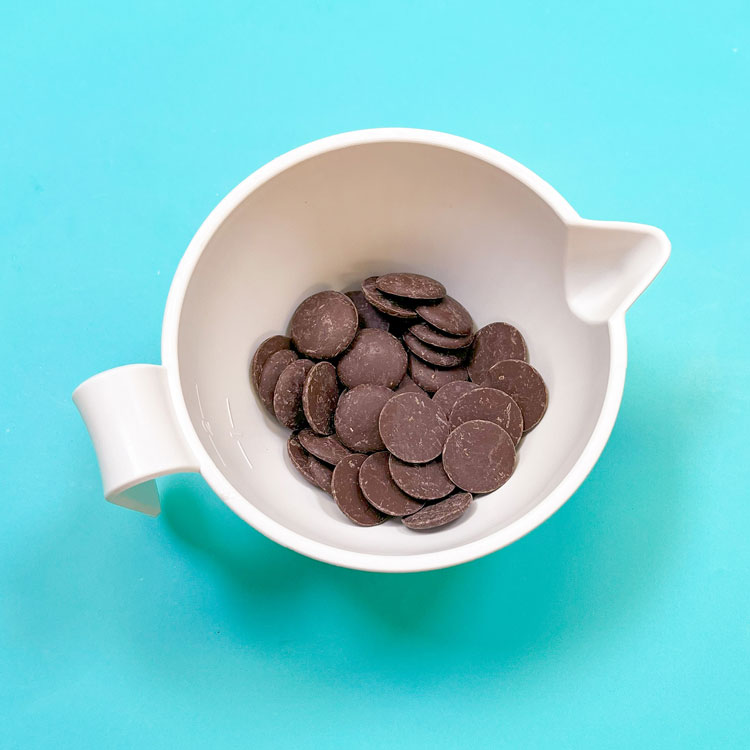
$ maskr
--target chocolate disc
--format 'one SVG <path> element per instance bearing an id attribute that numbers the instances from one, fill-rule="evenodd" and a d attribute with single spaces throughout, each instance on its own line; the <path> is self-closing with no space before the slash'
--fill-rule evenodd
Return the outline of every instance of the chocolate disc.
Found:
<path id="1" fill-rule="evenodd" d="M 409 326 L 409 332 L 421 341 L 431 346 L 439 348 L 452 350 L 456 349 L 460 350 L 469 347 L 473 341 L 474 336 L 471 334 L 464 336 L 452 336 L 439 331 L 424 323 L 417 323 Z"/>
<path id="2" fill-rule="evenodd" d="M 441 283 L 429 277 L 412 273 L 390 273 L 377 278 L 376 283 L 377 289 L 384 293 L 404 298 L 419 300 L 437 300 L 443 298 L 446 294 L 446 289 Z"/>
<path id="3" fill-rule="evenodd" d="M 470 335 L 473 327 L 473 322 L 469 313 L 459 302 L 450 296 L 445 296 L 438 304 L 416 306 L 416 311 L 421 318 L 434 327 L 446 333 L 458 336 Z"/>
<path id="4" fill-rule="evenodd" d="M 364 384 L 374 384 L 394 388 L 402 381 L 407 369 L 407 354 L 401 343 L 388 332 L 377 329 L 363 329 L 358 332 L 350 348 L 340 359 L 337 366 L 338 377 L 345 386 L 352 388 Z"/>
<path id="5" fill-rule="evenodd" d="M 434 459 L 440 455 L 449 431 L 448 421 L 443 412 L 431 400 L 427 395 L 406 392 L 392 397 L 383 407 L 379 421 L 380 435 L 387 450 L 403 461 L 410 463 L 425 463 Z"/>
<path id="6" fill-rule="evenodd" d="M 293 351 L 289 349 L 285 349 L 277 352 L 269 356 L 262 370 L 258 390 L 259 397 L 266 408 L 273 414 L 274 413 L 273 404 L 274 390 L 281 374 L 286 368 L 290 364 L 298 359 L 298 355 Z"/>
<path id="7" fill-rule="evenodd" d="M 277 335 L 268 338 L 260 344 L 253 357 L 250 371 L 252 382 L 257 392 L 259 387 L 260 379 L 263 367 L 270 356 L 279 351 L 289 349 L 291 345 L 291 340 L 285 336 Z"/>
<path id="8" fill-rule="evenodd" d="M 434 393 L 445 384 L 456 381 L 464 381 L 468 380 L 468 373 L 465 367 L 447 368 L 437 368 L 425 362 L 412 354 L 409 354 L 409 372 L 414 382 L 425 391 L 429 393 Z"/>
<path id="9" fill-rule="evenodd" d="M 433 402 L 437 404 L 443 411 L 449 419 L 454 405 L 458 399 L 466 393 L 479 387 L 477 384 L 466 381 L 455 381 L 442 386 L 433 396 Z"/>
<path id="10" fill-rule="evenodd" d="M 325 359 L 335 357 L 347 348 L 355 336 L 358 326 L 358 314 L 353 301 L 341 293 L 333 291 L 323 291 L 307 298 L 296 309 L 291 320 L 291 339 L 297 349 L 305 356 L 316 359 Z"/>
<path id="11" fill-rule="evenodd" d="M 339 386 L 335 366 L 325 361 L 314 365 L 309 371 L 303 387 L 302 400 L 304 414 L 310 427 L 320 435 L 328 435 L 334 432 L 333 419 L 339 395 Z"/>
<path id="12" fill-rule="evenodd" d="M 538 371 L 523 360 L 505 360 L 494 365 L 489 371 L 482 384 L 502 391 L 509 395 L 518 405 L 523 415 L 523 431 L 528 432 L 541 420 L 547 408 L 548 400 L 548 393 L 546 385 Z"/>
<path id="13" fill-rule="evenodd" d="M 386 402 L 393 396 L 393 392 L 384 386 L 368 384 L 363 384 L 343 393 L 339 399 L 334 418 L 336 435 L 344 445 L 354 451 L 366 453 L 383 450 L 385 447 L 379 433 L 379 416 Z"/>
<path id="14" fill-rule="evenodd" d="M 385 514 L 398 517 L 413 514 L 425 504 L 404 493 L 394 482 L 389 472 L 389 455 L 387 451 L 369 455 L 361 467 L 359 474 L 359 481 L 360 487 L 367 501 L 374 507 Z"/>
<path id="15" fill-rule="evenodd" d="M 402 518 L 403 524 L 412 530 L 428 530 L 443 526 L 459 518 L 469 507 L 474 497 L 469 492 L 457 492 L 441 501 L 427 505 L 421 510 L 410 516 Z"/>
<path id="16" fill-rule="evenodd" d="M 413 392 L 425 394 L 425 391 L 415 384 L 409 375 L 404 375 L 404 377 L 394 392 L 396 394 L 406 392 Z"/>
<path id="17" fill-rule="evenodd" d="M 453 408 L 449 419 L 451 430 L 466 422 L 476 420 L 483 420 L 496 423 L 506 431 L 516 445 L 522 436 L 523 430 L 523 418 L 520 408 L 510 396 L 503 392 L 494 388 L 484 387 L 479 387 L 463 395 L 457 400 Z"/>
<path id="18" fill-rule="evenodd" d="M 373 276 L 364 280 L 362 284 L 362 291 L 367 301 L 381 312 L 394 317 L 408 319 L 417 318 L 417 313 L 413 310 L 384 295 L 375 285 L 378 277 Z"/>
<path id="19" fill-rule="evenodd" d="M 299 472 L 307 481 L 315 486 L 320 488 L 327 492 L 330 492 L 330 482 L 331 470 L 307 452 L 301 445 L 297 434 L 292 434 L 289 438 L 287 444 L 287 449 L 289 457 L 292 463 Z"/>
<path id="20" fill-rule="evenodd" d="M 454 485 L 449 479 L 442 466 L 442 461 L 437 459 L 424 464 L 408 464 L 391 455 L 389 461 L 389 468 L 392 479 L 401 490 L 412 497 L 422 500 L 436 500 L 444 497 L 454 489 Z"/>
<path id="21" fill-rule="evenodd" d="M 408 331 L 403 334 L 403 341 L 410 351 L 429 364 L 439 367 L 447 368 L 456 367 L 461 365 L 465 357 L 456 353 L 452 353 L 447 351 L 441 351 L 424 343 Z"/>
<path id="22" fill-rule="evenodd" d="M 366 300 L 361 290 L 350 291 L 344 294 L 351 299 L 357 310 L 359 318 L 359 328 L 374 328 L 388 331 L 390 326 L 389 320 Z"/>
<path id="23" fill-rule="evenodd" d="M 312 456 L 310 456 L 309 471 L 315 484 L 321 489 L 328 494 L 332 494 L 332 477 L 333 469 L 329 466 Z"/>
<path id="24" fill-rule="evenodd" d="M 313 456 L 324 462 L 335 466 L 346 456 L 351 455 L 351 451 L 341 444 L 341 443 L 335 436 L 331 435 L 324 437 L 317 435 L 310 429 L 304 429 L 299 432 L 297 436 L 300 443 L 305 450 Z"/>
<path id="25" fill-rule="evenodd" d="M 308 373 L 313 366 L 312 361 L 305 359 L 298 359 L 289 364 L 281 373 L 274 389 L 273 402 L 273 410 L 276 417 L 281 424 L 291 429 L 297 429 L 306 424 L 302 401 L 302 391 Z"/>
<path id="26" fill-rule="evenodd" d="M 507 323 L 495 322 L 483 327 L 476 333 L 473 345 L 468 360 L 468 369 L 471 380 L 481 384 L 492 366 L 498 362 L 509 359 L 528 360 L 526 344 L 522 335 L 515 327 Z"/>
<path id="27" fill-rule="evenodd" d="M 457 487 L 472 493 L 486 493 L 494 491 L 509 479 L 515 467 L 516 456 L 513 441 L 505 430 L 493 422 L 475 420 L 464 423 L 451 432 L 446 441 L 443 451 L 443 467 L 449 477 Z"/>
<path id="28" fill-rule="evenodd" d="M 287 442 L 287 449 L 289 457 L 292 463 L 299 472 L 306 480 L 312 484 L 316 484 L 309 470 L 309 462 L 310 456 L 307 452 L 301 445 L 297 435 L 292 433 Z"/>
<path id="29" fill-rule="evenodd" d="M 353 522 L 361 526 L 374 526 L 384 522 L 389 517 L 370 505 L 362 493 L 359 483 L 359 469 L 366 459 L 365 455 L 357 454 L 348 457 L 339 462 L 333 471 L 332 480 L 332 495 L 338 507 Z"/>

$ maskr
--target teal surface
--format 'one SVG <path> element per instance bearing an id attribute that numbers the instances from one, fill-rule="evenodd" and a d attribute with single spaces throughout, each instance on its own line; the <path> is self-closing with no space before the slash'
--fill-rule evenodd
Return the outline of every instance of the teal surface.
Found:
<path id="1" fill-rule="evenodd" d="M 749 327 L 750 3 L 738 2 L 457 3 L 411 2 L 9 3 L 0 12 L 0 502 L 0 745 L 4 748 L 324 748 L 749 748 L 750 592 Z M 473 138 L 508 153 L 550 181 L 584 217 L 648 222 L 664 228 L 674 244 L 671 262 L 628 315 L 630 364 L 621 413 L 604 455 L 579 492 L 546 524 L 505 551 L 449 571 L 399 576 L 364 574 L 319 564 L 273 544 L 238 519 L 194 476 L 164 480 L 164 512 L 156 521 L 104 503 L 92 448 L 69 394 L 89 374 L 124 363 L 158 361 L 160 324 L 170 278 L 194 231 L 221 196 L 257 167 L 294 146 L 338 131 L 392 125 L 434 128 Z"/>

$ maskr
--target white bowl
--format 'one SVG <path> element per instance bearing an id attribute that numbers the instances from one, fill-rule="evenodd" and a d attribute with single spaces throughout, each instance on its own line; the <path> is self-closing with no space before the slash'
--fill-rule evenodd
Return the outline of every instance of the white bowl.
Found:
<path id="1" fill-rule="evenodd" d="M 305 555 L 338 565 L 373 571 L 420 571 L 458 564 L 500 549 L 537 527 L 570 497 L 592 468 L 611 432 L 620 403 L 626 368 L 625 311 L 667 261 L 670 244 L 661 230 L 643 225 L 582 220 L 558 193 L 525 167 L 492 149 L 452 135 L 410 129 L 381 129 L 341 134 L 303 146 L 277 158 L 243 181 L 214 209 L 194 237 L 172 280 L 162 331 L 162 366 L 136 365 L 99 373 L 73 393 L 97 450 L 107 499 L 155 515 L 159 509 L 154 477 L 178 471 L 198 471 L 234 512 L 272 539 Z M 519 327 L 528 342 L 530 359 L 549 385 L 549 408 L 541 424 L 523 440 L 515 475 L 495 493 L 478 497 L 464 518 L 436 532 L 416 533 L 395 522 L 364 529 L 351 524 L 326 495 L 308 485 L 291 466 L 286 455 L 287 432 L 268 417 L 247 382 L 250 357 L 264 337 L 287 330 L 291 313 L 307 295 L 323 289 L 352 290 L 367 276 L 409 269 L 438 278 L 468 307 L 478 326 L 505 320 Z"/>

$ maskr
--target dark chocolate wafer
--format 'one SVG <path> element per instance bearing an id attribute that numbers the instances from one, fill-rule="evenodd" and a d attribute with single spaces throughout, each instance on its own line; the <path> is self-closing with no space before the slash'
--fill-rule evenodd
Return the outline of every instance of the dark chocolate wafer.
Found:
<path id="1" fill-rule="evenodd" d="M 332 494 L 332 477 L 333 469 L 328 465 L 314 457 L 310 455 L 309 466 L 309 471 L 316 485 L 321 489 L 328 494 Z"/>
<path id="2" fill-rule="evenodd" d="M 430 346 L 421 341 L 408 331 L 403 334 L 403 341 L 410 351 L 424 361 L 434 366 L 444 368 L 453 368 L 461 365 L 465 359 L 465 355 L 445 350 L 445 352 Z"/>
<path id="3" fill-rule="evenodd" d="M 313 366 L 313 362 L 306 359 L 297 359 L 289 364 L 282 372 L 278 379 L 274 389 L 273 402 L 273 409 L 276 417 L 281 424 L 293 430 L 298 429 L 307 423 L 304 415 L 302 394 L 305 381 L 309 372 Z"/>
<path id="4" fill-rule="evenodd" d="M 276 352 L 268 357 L 261 373 L 258 390 L 259 397 L 267 410 L 273 414 L 273 404 L 274 390 L 281 374 L 286 368 L 290 364 L 299 358 L 297 353 L 289 349 L 285 349 Z"/>
<path id="5" fill-rule="evenodd" d="M 509 479 L 515 467 L 516 455 L 512 439 L 500 426 L 492 422 L 476 420 L 464 423 L 451 432 L 446 441 L 443 451 L 443 467 L 451 480 L 457 487 L 472 493 L 487 493 L 496 490 Z"/>
<path id="6" fill-rule="evenodd" d="M 346 349 L 354 338 L 358 328 L 358 313 L 352 300 L 342 293 L 328 290 L 312 295 L 303 301 L 296 309 L 291 320 L 291 339 L 297 349 L 306 356 L 315 359 L 325 359 L 335 357 Z"/>
<path id="7" fill-rule="evenodd" d="M 465 367 L 445 368 L 438 368 L 429 364 L 412 354 L 409 354 L 409 373 L 414 382 L 425 391 L 429 393 L 434 393 L 445 384 L 456 381 L 464 381 L 468 380 L 468 373 Z"/>
<path id="8" fill-rule="evenodd" d="M 282 350 L 289 349 L 291 345 L 291 338 L 284 336 L 276 335 L 268 338 L 261 343 L 257 349 L 252 359 L 250 374 L 252 382 L 257 392 L 259 387 L 260 379 L 263 367 L 270 356 L 275 353 Z"/>
<path id="9" fill-rule="evenodd" d="M 311 484 L 322 489 L 330 493 L 331 470 L 316 458 L 312 456 L 302 447 L 297 434 L 293 433 L 289 438 L 287 442 L 287 449 L 289 457 L 292 463 L 302 476 Z"/>
<path id="10" fill-rule="evenodd" d="M 466 393 L 480 387 L 479 385 L 468 381 L 459 381 L 461 380 L 448 383 L 440 388 L 433 396 L 433 402 L 437 404 L 443 411 L 449 419 L 454 405 L 458 399 Z"/>
<path id="11" fill-rule="evenodd" d="M 438 300 L 446 296 L 446 289 L 441 283 L 429 277 L 413 273 L 390 273 L 377 278 L 375 284 L 377 289 L 389 295 L 416 300 Z"/>
<path id="12" fill-rule="evenodd" d="M 495 322 L 482 327 L 476 334 L 467 362 L 468 369 L 471 380 L 481 384 L 492 366 L 498 362 L 508 359 L 526 360 L 528 358 L 526 343 L 521 333 L 512 325 L 502 322 Z"/>
<path id="13" fill-rule="evenodd" d="M 413 530 L 429 530 L 444 526 L 454 521 L 463 515 L 471 504 L 473 497 L 470 493 L 459 491 L 439 502 L 426 505 L 421 510 L 410 516 L 402 517 L 403 524 Z"/>
<path id="14" fill-rule="evenodd" d="M 333 419 L 339 395 L 339 385 L 335 366 L 329 362 L 323 361 L 315 364 L 310 370 L 303 386 L 302 399 L 304 413 L 308 423 L 313 430 L 320 435 L 330 435 L 334 430 Z"/>
<path id="15" fill-rule="evenodd" d="M 401 342 L 387 331 L 376 329 L 363 329 L 358 332 L 349 348 L 339 360 L 337 367 L 338 378 L 346 387 L 351 388 L 364 384 L 376 384 L 395 389 L 406 374 L 407 366 L 407 354 Z"/>
<path id="16" fill-rule="evenodd" d="M 507 432 L 513 441 L 514 445 L 518 443 L 523 433 L 523 419 L 521 410 L 514 400 L 507 394 L 500 390 L 488 387 L 479 387 L 461 396 L 455 403 L 449 418 L 451 430 L 466 422 L 476 420 L 495 422 Z"/>
<path id="17" fill-rule="evenodd" d="M 393 391 L 381 385 L 363 384 L 343 393 L 339 399 L 334 419 L 336 434 L 341 442 L 351 450 L 366 453 L 378 451 L 385 448 L 379 432 L 379 418 L 381 411 L 388 400 L 393 397 Z"/>
<path id="18" fill-rule="evenodd" d="M 409 327 L 409 332 L 417 338 L 427 344 L 441 349 L 458 350 L 467 348 L 472 344 L 474 336 L 471 334 L 464 336 L 452 336 L 433 328 L 425 323 L 415 323 Z"/>
<path id="19" fill-rule="evenodd" d="M 417 318 L 417 313 L 412 309 L 387 296 L 376 288 L 376 282 L 378 277 L 373 276 L 364 280 L 362 284 L 362 291 L 367 301 L 382 313 L 396 318 L 411 319 Z"/>
<path id="20" fill-rule="evenodd" d="M 540 421 L 546 411 L 548 400 L 548 392 L 544 380 L 536 369 L 524 361 L 520 360 L 505 360 L 494 365 L 489 371 L 482 384 L 501 390 L 508 394 L 518 405 L 523 415 L 523 431 L 528 432 Z"/>
<path id="21" fill-rule="evenodd" d="M 351 451 L 347 448 L 333 435 L 325 436 L 316 435 L 311 429 L 302 429 L 297 436 L 302 447 L 313 456 L 326 463 L 334 466 L 346 456 L 351 455 Z"/>
<path id="22" fill-rule="evenodd" d="M 465 336 L 471 334 L 473 327 L 473 321 L 468 311 L 457 300 L 447 295 L 439 303 L 428 305 L 420 305 L 415 308 L 418 315 L 425 321 L 434 327 L 446 333 L 458 336 Z"/>
<path id="23" fill-rule="evenodd" d="M 354 454 L 339 462 L 333 472 L 332 479 L 332 495 L 339 509 L 354 523 L 361 526 L 374 526 L 382 523 L 390 518 L 369 504 L 361 491 L 359 483 L 359 470 L 367 457 L 361 454 Z"/>
<path id="24" fill-rule="evenodd" d="M 436 500 L 444 497 L 454 489 L 454 485 L 450 480 L 442 467 L 442 462 L 439 458 L 424 464 L 410 464 L 402 461 L 391 455 L 389 461 L 389 468 L 391 476 L 400 489 L 412 497 L 427 501 Z"/>
<path id="25" fill-rule="evenodd" d="M 410 463 L 424 463 L 432 460 L 439 456 L 449 431 L 448 421 L 441 409 L 435 405 L 427 395 L 407 392 L 392 397 L 385 405 L 380 414 L 379 423 L 380 435 L 387 450 L 403 461 Z"/>
<path id="26" fill-rule="evenodd" d="M 368 502 L 374 507 L 387 515 L 399 517 L 412 514 L 419 510 L 424 504 L 403 492 L 393 480 L 389 470 L 389 455 L 387 450 L 369 455 L 360 468 L 359 477 L 360 488 Z"/>

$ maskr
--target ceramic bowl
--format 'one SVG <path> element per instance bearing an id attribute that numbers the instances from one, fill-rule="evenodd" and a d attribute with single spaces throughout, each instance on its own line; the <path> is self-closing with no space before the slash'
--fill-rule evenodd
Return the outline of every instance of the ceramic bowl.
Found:
<path id="1" fill-rule="evenodd" d="M 338 565 L 373 571 L 420 571 L 458 564 L 498 550 L 540 525 L 572 495 L 596 462 L 611 432 L 621 400 L 626 369 L 625 311 L 665 264 L 671 247 L 663 231 L 647 225 L 583 220 L 549 184 L 512 159 L 488 147 L 452 135 L 409 129 L 380 129 L 340 134 L 300 147 L 270 162 L 245 180 L 220 202 L 197 232 L 178 267 L 168 297 L 162 332 L 162 364 L 119 367 L 88 379 L 73 394 L 97 449 L 106 497 L 114 502 L 153 514 L 159 509 L 155 477 L 179 471 L 198 471 L 234 513 L 273 540 L 310 557 Z M 321 289 L 352 290 L 367 276 L 402 270 L 423 273 L 441 280 L 471 312 L 478 327 L 497 320 L 517 325 L 527 340 L 530 359 L 549 385 L 549 408 L 542 422 L 524 438 L 514 476 L 496 492 L 478 497 L 464 518 L 436 532 L 414 533 L 395 521 L 373 528 L 358 528 L 343 516 L 330 497 L 307 484 L 291 466 L 286 453 L 287 431 L 274 422 L 258 402 L 248 381 L 249 360 L 262 339 L 287 330 L 291 313 L 302 299 Z"/>

